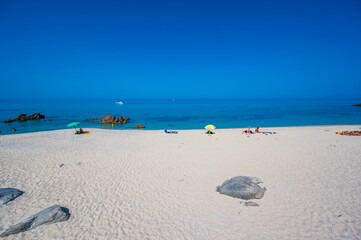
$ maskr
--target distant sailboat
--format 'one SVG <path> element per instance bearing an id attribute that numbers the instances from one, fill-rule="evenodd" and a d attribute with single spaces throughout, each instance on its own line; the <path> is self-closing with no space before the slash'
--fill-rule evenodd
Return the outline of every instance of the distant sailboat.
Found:
<path id="1" fill-rule="evenodd" d="M 123 104 L 123 102 L 121 101 L 117 102 L 114 103 L 116 104 Z"/>

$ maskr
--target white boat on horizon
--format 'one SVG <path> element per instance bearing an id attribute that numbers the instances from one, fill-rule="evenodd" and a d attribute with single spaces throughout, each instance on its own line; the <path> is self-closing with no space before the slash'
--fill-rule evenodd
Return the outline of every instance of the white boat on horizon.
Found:
<path id="1" fill-rule="evenodd" d="M 114 103 L 118 104 L 123 104 L 123 102 L 121 101 L 117 102 Z"/>

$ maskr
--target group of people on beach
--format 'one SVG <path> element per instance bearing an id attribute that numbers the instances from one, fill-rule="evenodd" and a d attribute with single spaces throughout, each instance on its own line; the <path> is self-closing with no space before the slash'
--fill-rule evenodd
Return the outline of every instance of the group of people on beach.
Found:
<path id="1" fill-rule="evenodd" d="M 250 129 L 250 126 L 246 131 L 245 129 L 242 133 L 250 134 L 259 133 L 263 133 L 265 132 L 261 132 L 259 127 L 258 125 L 254 132 Z"/>
<path id="2" fill-rule="evenodd" d="M 250 128 L 250 126 L 248 129 L 243 131 L 242 134 L 244 133 L 248 134 L 252 134 L 261 133 L 266 135 L 269 134 L 276 134 L 276 132 L 265 131 L 265 132 L 260 131 L 260 127 L 257 127 L 254 131 L 254 133 Z"/>
<path id="3" fill-rule="evenodd" d="M 275 132 L 264 132 L 260 131 L 260 127 L 258 125 L 253 132 L 250 128 L 250 127 L 246 130 L 242 131 L 242 135 L 243 133 L 248 134 L 263 133 L 265 134 L 269 133 L 271 134 L 275 134 Z M 361 136 L 361 131 L 339 131 L 335 133 L 341 135 L 356 136 Z M 169 130 L 165 130 L 165 133 L 170 133 L 177 134 L 178 132 L 179 131 Z M 77 134 L 81 134 L 86 133 L 81 127 L 78 132 L 77 130 L 76 133 Z M 208 135 L 216 134 L 213 132 L 210 130 L 209 130 L 205 133 Z M 16 128 L 12 128 L 13 132 L 16 132 Z M 2 131 L 0 128 L 0 133 L 1 135 Z"/>

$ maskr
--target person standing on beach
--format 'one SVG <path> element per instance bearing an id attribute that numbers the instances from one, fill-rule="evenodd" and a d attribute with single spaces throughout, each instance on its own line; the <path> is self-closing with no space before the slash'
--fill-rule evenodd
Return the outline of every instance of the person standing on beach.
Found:
<path id="1" fill-rule="evenodd" d="M 15 132 L 17 130 L 14 128 L 12 128 L 13 132 Z"/>

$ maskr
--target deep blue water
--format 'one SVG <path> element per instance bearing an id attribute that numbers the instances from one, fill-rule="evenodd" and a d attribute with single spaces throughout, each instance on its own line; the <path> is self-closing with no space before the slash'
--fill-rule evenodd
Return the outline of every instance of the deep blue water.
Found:
<path id="1" fill-rule="evenodd" d="M 148 129 L 200 129 L 208 124 L 212 124 L 219 128 L 244 128 L 249 126 L 254 127 L 320 125 L 353 124 L 361 124 L 361 107 L 354 107 L 353 104 L 361 103 L 361 99 L 355 100 L 174 100 L 126 100 L 120 99 L 106 100 L 102 99 L 95 100 L 0 100 L 0 128 L 3 134 L 12 133 L 12 127 L 16 128 L 18 133 L 63 129 L 71 122 L 78 121 L 82 123 L 80 127 L 105 128 L 112 128 L 111 125 L 101 125 L 96 122 L 86 122 L 87 118 L 99 118 L 108 113 L 112 115 L 130 117 L 131 121 L 124 125 L 115 125 L 114 129 L 128 129 L 141 122 Z M 29 115 L 38 112 L 46 116 L 46 120 L 37 120 L 21 122 L 3 123 L 5 119 L 16 118 L 21 112 Z M 124 105 L 118 105 L 113 102 L 123 100 Z"/>

